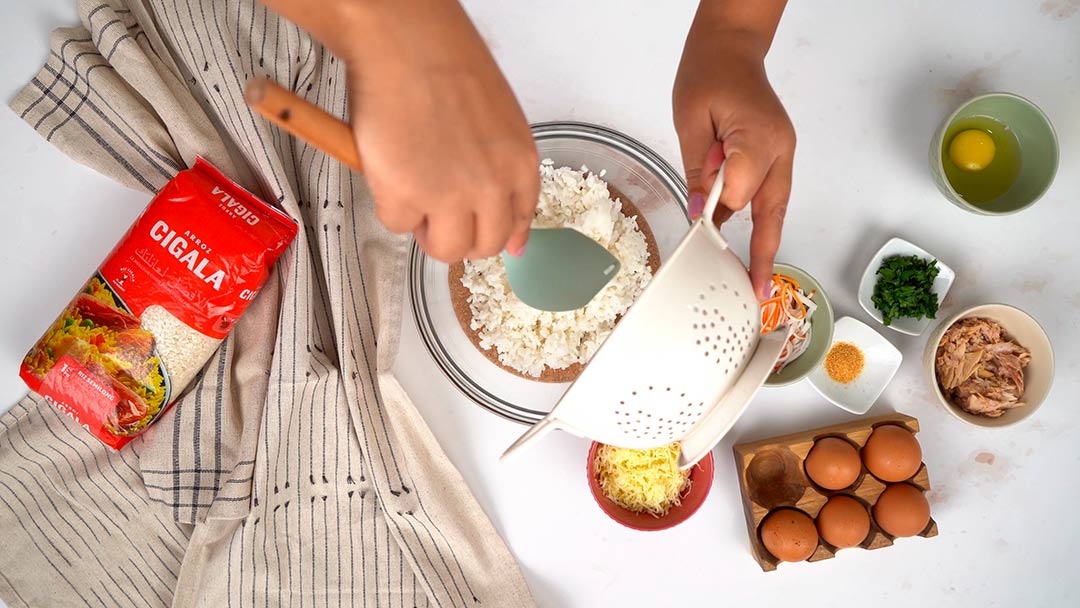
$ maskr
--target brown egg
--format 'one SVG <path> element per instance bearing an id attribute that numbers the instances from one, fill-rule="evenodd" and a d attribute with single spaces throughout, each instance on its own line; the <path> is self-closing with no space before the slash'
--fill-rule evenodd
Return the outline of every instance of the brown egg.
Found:
<path id="1" fill-rule="evenodd" d="M 838 548 L 846 548 L 858 546 L 866 539 L 870 529 L 870 518 L 866 508 L 861 502 L 849 496 L 843 495 L 837 495 L 830 498 L 820 511 L 816 519 L 817 530 L 822 538 L 830 544 Z"/>
<path id="2" fill-rule="evenodd" d="M 766 516 L 761 525 L 760 532 L 762 541 L 768 551 L 779 560 L 787 562 L 797 562 L 807 560 L 815 551 L 818 544 L 818 535 L 812 519 L 801 511 L 790 509 L 779 509 Z"/>
<path id="3" fill-rule="evenodd" d="M 886 482 L 898 482 L 906 480 L 914 476 L 921 466 L 922 454 L 920 445 L 911 432 L 904 428 L 893 424 L 878 426 L 872 433 L 862 449 L 862 461 L 873 475 Z"/>
<path id="4" fill-rule="evenodd" d="M 874 518 L 878 525 L 888 534 L 898 537 L 907 537 L 919 534 L 926 528 L 930 518 L 930 508 L 927 500 L 919 489 L 909 484 L 900 483 L 889 485 L 879 497 L 873 508 Z"/>
<path id="5" fill-rule="evenodd" d="M 817 485 L 830 490 L 840 490 L 851 486 L 857 479 L 861 471 L 861 463 L 858 452 L 854 446 L 845 440 L 834 437 L 826 437 L 816 441 L 807 456 L 805 462 L 806 473 Z"/>

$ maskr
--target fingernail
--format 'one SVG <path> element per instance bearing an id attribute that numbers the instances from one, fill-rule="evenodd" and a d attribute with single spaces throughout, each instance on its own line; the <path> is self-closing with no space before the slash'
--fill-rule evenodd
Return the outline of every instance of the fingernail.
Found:
<path id="1" fill-rule="evenodd" d="M 519 258 L 523 255 L 526 249 L 526 244 L 523 244 L 514 251 L 508 250 L 508 252 L 512 257 Z"/>
<path id="2" fill-rule="evenodd" d="M 690 193 L 688 201 L 688 209 L 691 220 L 695 220 L 703 214 L 705 203 L 705 198 L 703 194 L 695 191 Z"/>

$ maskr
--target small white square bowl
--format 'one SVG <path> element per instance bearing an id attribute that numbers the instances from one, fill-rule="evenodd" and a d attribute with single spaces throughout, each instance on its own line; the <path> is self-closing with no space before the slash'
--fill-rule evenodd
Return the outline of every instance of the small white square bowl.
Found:
<path id="1" fill-rule="evenodd" d="M 830 378 L 825 369 L 824 364 L 817 367 L 808 378 L 809 382 L 822 396 L 835 405 L 851 413 L 860 415 L 866 413 L 873 405 L 895 375 L 901 364 L 903 358 L 901 352 L 879 333 L 867 325 L 851 317 L 843 317 L 835 322 L 833 343 L 846 342 L 853 344 L 861 350 L 865 359 L 863 370 L 857 378 L 848 384 L 842 384 Z"/>
<path id="2" fill-rule="evenodd" d="M 956 278 L 955 272 L 938 258 L 921 248 L 901 238 L 895 237 L 884 244 L 873 257 L 865 269 L 859 284 L 858 300 L 863 309 L 873 318 L 884 325 L 884 317 L 872 302 L 877 272 L 885 259 L 896 256 L 906 256 L 915 255 L 928 260 L 936 260 L 939 271 L 931 290 L 938 295 L 939 306 Z M 935 319 L 925 317 L 920 319 L 903 317 L 893 319 L 888 328 L 908 335 L 920 336 Z"/>

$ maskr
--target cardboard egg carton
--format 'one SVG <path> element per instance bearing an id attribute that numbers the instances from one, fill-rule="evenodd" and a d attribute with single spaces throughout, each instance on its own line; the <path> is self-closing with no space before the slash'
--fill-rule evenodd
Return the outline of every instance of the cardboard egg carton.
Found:
<path id="1" fill-rule="evenodd" d="M 859 500 L 870 510 L 888 484 L 871 475 L 864 464 L 859 477 L 851 487 L 834 491 L 824 489 L 813 483 L 805 473 L 804 461 L 816 440 L 830 436 L 846 439 L 861 450 L 875 427 L 885 424 L 897 424 L 917 434 L 920 430 L 917 418 L 895 413 L 737 445 L 733 448 L 752 554 L 764 571 L 774 571 L 780 561 L 770 554 L 761 541 L 758 531 L 761 522 L 771 511 L 781 508 L 795 508 L 815 519 L 830 496 L 846 494 Z M 871 509 L 871 525 L 869 535 L 858 547 L 865 549 L 875 549 L 893 545 L 894 538 L 883 531 L 874 520 Z M 906 481 L 926 493 L 930 488 L 926 465 L 922 462 L 915 475 Z M 834 557 L 837 549 L 819 538 L 818 547 L 808 560 L 813 562 Z M 938 535 L 937 523 L 931 518 L 927 526 L 918 536 L 928 538 Z"/>

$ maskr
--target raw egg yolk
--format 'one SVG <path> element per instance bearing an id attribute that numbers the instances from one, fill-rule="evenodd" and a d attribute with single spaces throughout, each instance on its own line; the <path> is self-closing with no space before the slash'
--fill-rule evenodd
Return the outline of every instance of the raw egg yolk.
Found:
<path id="1" fill-rule="evenodd" d="M 974 129 L 970 129 L 957 134 L 950 143 L 949 152 L 951 161 L 960 169 L 971 172 L 977 172 L 983 170 L 993 161 L 996 149 L 993 141 L 989 134 L 984 131 Z"/>

